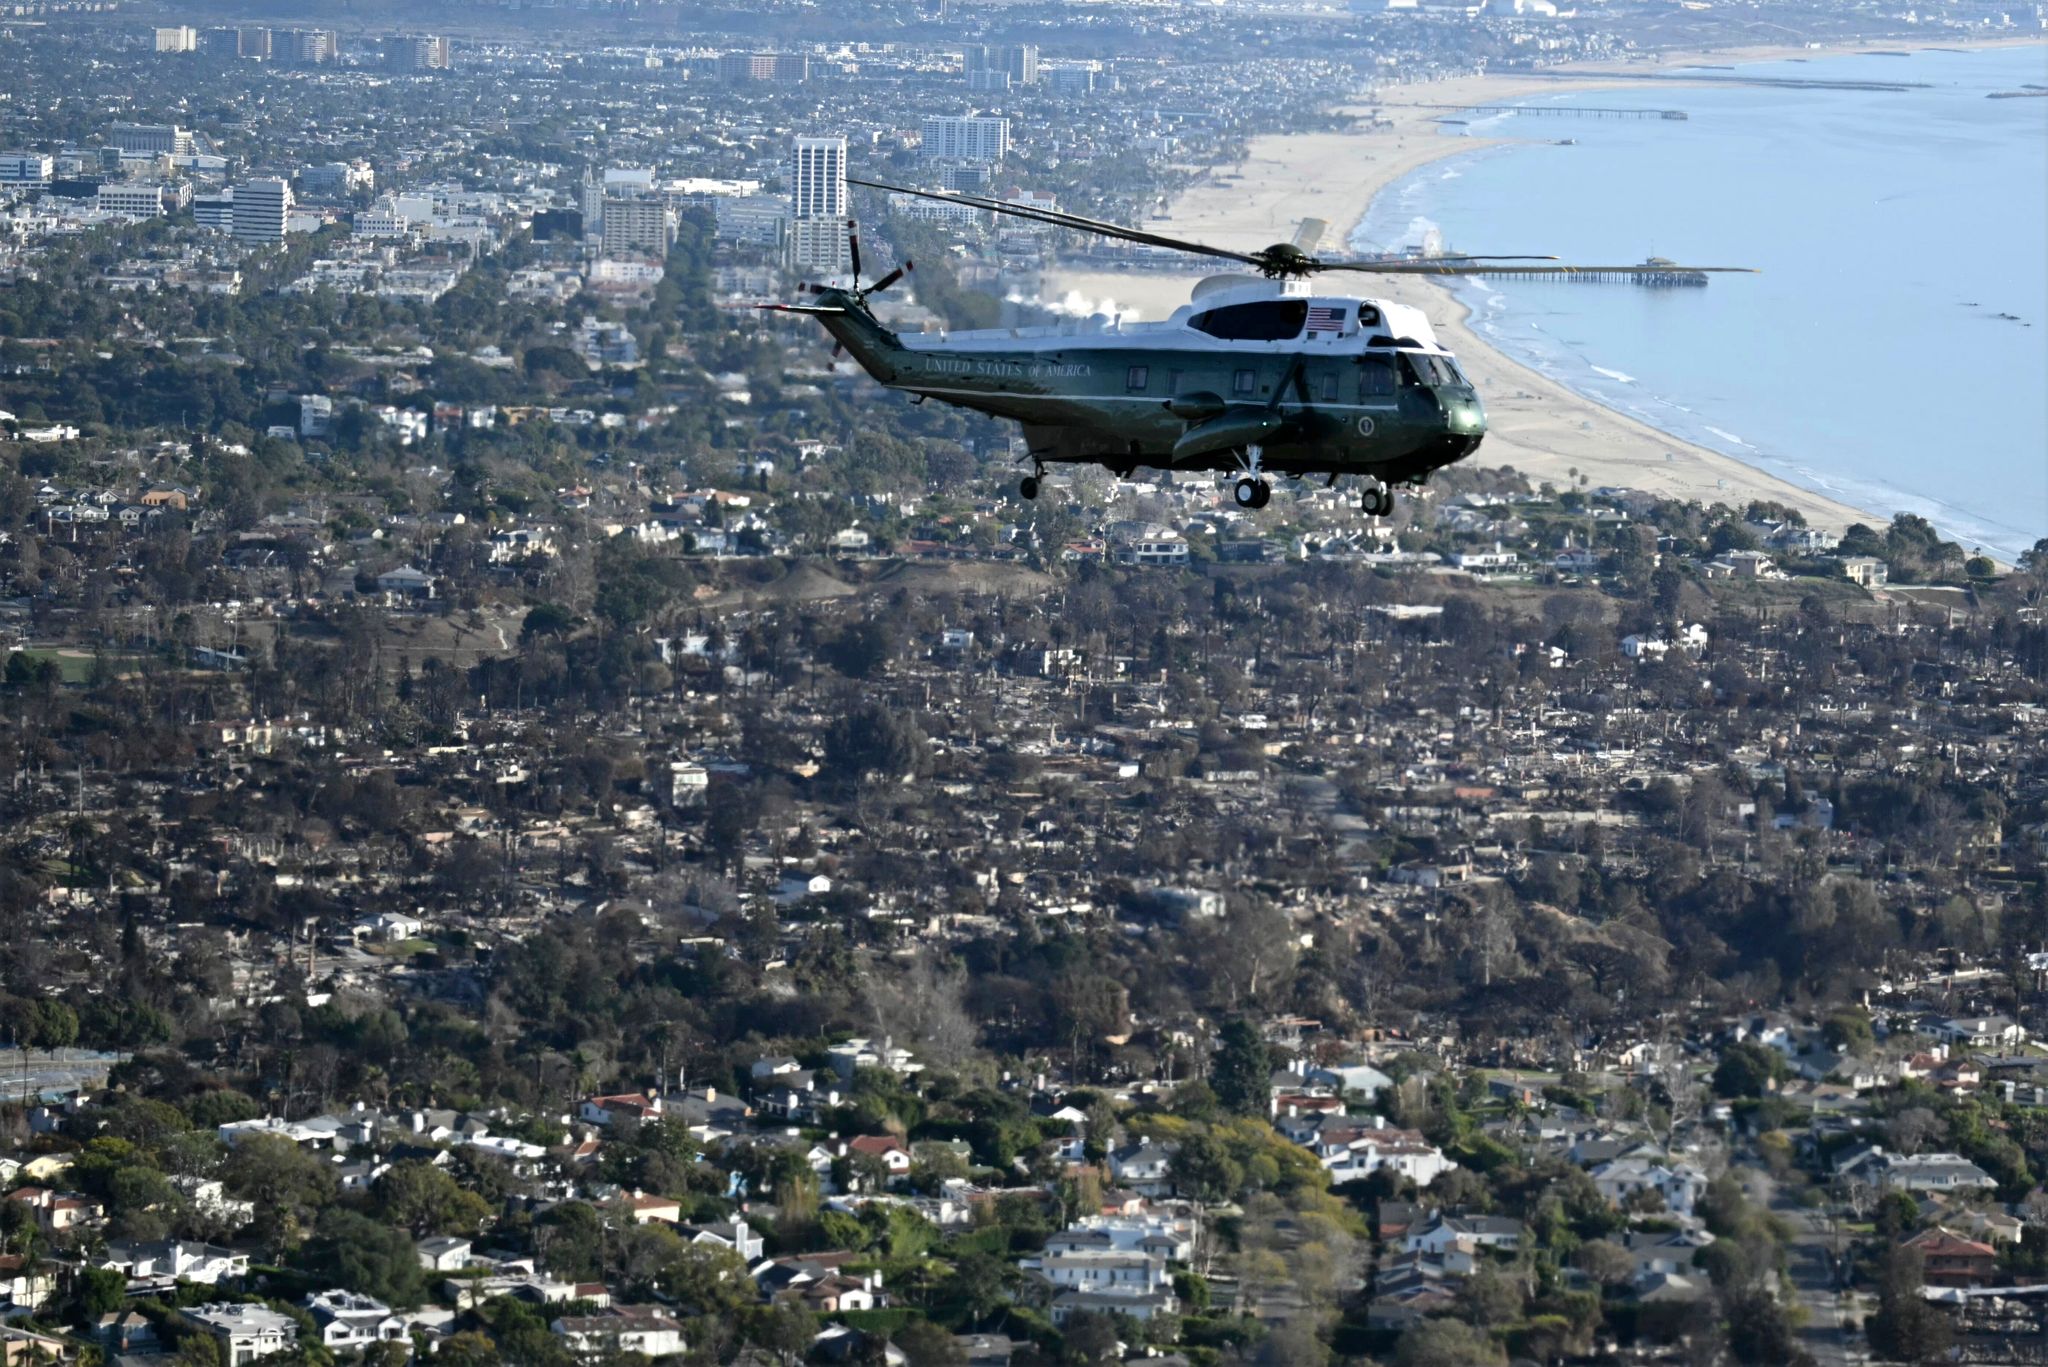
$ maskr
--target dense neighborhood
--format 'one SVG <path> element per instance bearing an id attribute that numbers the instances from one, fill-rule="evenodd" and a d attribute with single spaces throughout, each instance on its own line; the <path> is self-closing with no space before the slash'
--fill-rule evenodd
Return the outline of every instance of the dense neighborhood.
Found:
<path id="1" fill-rule="evenodd" d="M 2048 1338 L 2048 542 L 2005 565 L 1914 517 L 1825 529 L 1770 501 L 1707 504 L 1472 461 L 1366 517 L 1354 494 L 1297 481 L 1251 510 L 1207 478 L 1062 470 L 1022 502 L 1012 428 L 876 390 L 807 330 L 745 307 L 847 267 L 844 217 L 807 207 L 852 150 L 898 179 L 1135 221 L 1272 130 L 1352 125 L 1374 82 L 1744 40 L 1751 14 L 1395 6 L 1370 20 L 1260 6 L 768 4 L 703 20 L 662 5 L 369 7 L 350 30 L 55 0 L 0 18 L 0 1048 L 0 1364 L 603 1363 L 1017 1367 L 2041 1361 Z M 884 296 L 892 325 L 1105 327 L 1091 303 L 1040 299 L 1047 265 L 1094 251 L 1053 231 L 879 197 L 859 204 L 870 276 L 916 255 L 915 293 Z M 1850 7 L 1796 16 L 1817 34 L 1893 32 L 1898 15 Z M 1972 38 L 2030 18 L 1960 12 L 1927 22 Z"/>

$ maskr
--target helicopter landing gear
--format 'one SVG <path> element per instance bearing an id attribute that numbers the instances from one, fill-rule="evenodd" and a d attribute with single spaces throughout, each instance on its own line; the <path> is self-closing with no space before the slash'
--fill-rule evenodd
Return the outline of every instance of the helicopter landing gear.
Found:
<path id="1" fill-rule="evenodd" d="M 1261 475 L 1262 446 L 1253 445 L 1246 447 L 1240 465 L 1242 472 L 1234 487 L 1234 498 L 1239 507 L 1254 510 L 1266 507 L 1270 500 L 1271 486 Z"/>
<path id="2" fill-rule="evenodd" d="M 1364 488 L 1361 498 L 1361 511 L 1366 515 L 1376 517 L 1385 517 L 1394 510 L 1394 495 L 1391 487 L 1383 482 L 1375 480 Z"/>
<path id="3" fill-rule="evenodd" d="M 1027 501 L 1035 500 L 1039 491 L 1039 479 L 1035 476 L 1025 476 L 1020 482 L 1018 489 L 1020 496 Z"/>

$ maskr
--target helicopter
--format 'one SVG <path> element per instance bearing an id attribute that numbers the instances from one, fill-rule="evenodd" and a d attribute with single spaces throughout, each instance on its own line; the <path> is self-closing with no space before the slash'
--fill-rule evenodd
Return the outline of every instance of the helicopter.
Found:
<path id="1" fill-rule="evenodd" d="M 1363 476 L 1362 513 L 1381 517 L 1393 512 L 1395 485 L 1422 486 L 1433 472 L 1473 454 L 1486 432 L 1481 398 L 1420 309 L 1397 302 L 1316 288 L 1316 276 L 1333 273 L 1451 277 L 1481 275 L 1512 262 L 1518 274 L 1729 272 L 1731 267 L 1526 265 L 1552 256 L 1459 255 L 1360 261 L 1328 260 L 1312 254 L 1318 224 L 1289 241 L 1244 253 L 1029 204 L 907 188 L 848 177 L 850 185 L 964 206 L 1121 241 L 1227 260 L 1252 269 L 1204 278 L 1168 320 L 1130 323 L 1099 316 L 1058 325 L 898 334 L 879 322 L 867 302 L 915 269 L 908 260 L 864 287 L 856 225 L 848 222 L 850 281 L 844 287 L 808 285 L 813 302 L 760 304 L 758 308 L 813 316 L 870 377 L 887 387 L 1020 423 L 1031 471 L 1017 486 L 1022 499 L 1036 499 L 1049 464 L 1094 464 L 1128 480 L 1138 468 L 1234 473 L 1234 502 L 1248 511 L 1268 505 L 1271 476 Z"/>

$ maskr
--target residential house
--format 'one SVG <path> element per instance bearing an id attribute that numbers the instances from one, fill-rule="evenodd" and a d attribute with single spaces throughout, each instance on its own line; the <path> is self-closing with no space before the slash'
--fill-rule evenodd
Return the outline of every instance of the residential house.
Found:
<path id="1" fill-rule="evenodd" d="M 686 1351 L 681 1324 L 665 1310 L 655 1306 L 616 1306 L 599 1315 L 556 1318 L 549 1327 L 579 1356 L 600 1356 L 635 1353 L 651 1358 L 672 1357 Z"/>
<path id="2" fill-rule="evenodd" d="M 1903 1245 L 1918 1250 L 1922 1256 L 1925 1282 L 1928 1286 L 1967 1287 L 1990 1284 L 1998 1278 L 1998 1258 L 1996 1250 L 1989 1244 L 1967 1238 L 1938 1226 L 1920 1232 L 1905 1240 Z"/>
<path id="3" fill-rule="evenodd" d="M 97 1266 L 121 1272 L 132 1281 L 180 1281 L 210 1285 L 244 1276 L 249 1271 L 249 1254 L 195 1241 L 171 1240 L 142 1241 L 110 1240 Z"/>
<path id="4" fill-rule="evenodd" d="M 319 1330 L 321 1343 L 330 1350 L 356 1351 L 380 1341 L 405 1341 L 408 1337 L 408 1326 L 389 1307 L 369 1296 L 345 1290 L 332 1289 L 311 1294 L 305 1303 Z"/>
<path id="5" fill-rule="evenodd" d="M 1885 1158 L 1878 1178 L 1885 1188 L 1924 1194 L 1957 1191 L 1987 1191 L 1997 1187 L 1996 1179 L 1975 1164 L 1955 1154 L 1940 1153 L 1909 1156 L 1890 1155 Z"/>
<path id="6" fill-rule="evenodd" d="M 416 1242 L 416 1254 L 422 1267 L 430 1271 L 459 1271 L 471 1264 L 473 1244 L 469 1239 L 452 1236 L 433 1236 Z"/>
<path id="7" fill-rule="evenodd" d="M 236 1367 L 293 1349 L 297 1341 L 298 1323 L 291 1317 L 258 1304 L 226 1303 L 207 1303 L 183 1309 L 180 1313 L 184 1321 L 193 1328 L 211 1334 L 219 1347 L 222 1367 Z"/>
<path id="8" fill-rule="evenodd" d="M 1661 1199 L 1662 1209 L 1684 1215 L 1691 1215 L 1696 1202 L 1706 1191 L 1708 1180 L 1703 1172 L 1685 1163 L 1669 1166 L 1639 1158 L 1623 1158 L 1604 1163 L 1592 1169 L 1590 1175 L 1595 1186 L 1606 1199 L 1619 1207 L 1650 1193 Z"/>

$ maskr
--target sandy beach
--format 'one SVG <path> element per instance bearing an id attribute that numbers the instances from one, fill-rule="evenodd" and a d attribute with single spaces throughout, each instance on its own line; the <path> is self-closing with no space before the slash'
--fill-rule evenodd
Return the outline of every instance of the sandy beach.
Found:
<path id="1" fill-rule="evenodd" d="M 1423 307 L 1484 397 L 1490 430 L 1474 462 L 1513 467 L 1536 480 L 1572 485 L 1574 470 L 1594 487 L 1622 485 L 1670 497 L 1736 506 L 1761 498 L 1797 508 L 1815 525 L 1838 529 L 1853 522 L 1888 523 L 1889 510 L 1857 509 L 1802 488 L 1718 452 L 1689 444 L 1589 400 L 1495 351 L 1467 326 L 1468 310 L 1440 283 L 1399 276 L 1374 278 L 1373 295 Z M 1441 111 L 1392 107 L 1400 102 L 1490 104 L 1531 94 L 1627 85 L 1606 66 L 1560 69 L 1584 73 L 1578 80 L 1478 76 L 1379 87 L 1380 116 L 1393 126 L 1347 132 L 1267 136 L 1252 141 L 1242 166 L 1216 168 L 1232 180 L 1205 180 L 1173 200 L 1167 215 L 1143 226 L 1228 248 L 1253 249 L 1290 238 L 1302 217 L 1321 217 L 1331 225 L 1323 250 L 1340 253 L 1377 193 L 1428 162 L 1515 140 L 1446 137 L 1431 122 Z M 1079 298 L 1157 321 L 1188 300 L 1190 287 L 1206 273 L 1198 268 L 1185 272 L 1048 272 L 1042 292 L 1047 299 Z M 1656 67 L 1832 55 L 1857 49 L 1755 48 L 1706 54 L 1667 55 Z M 1569 245 L 1487 241 L 1470 246 L 1479 251 L 1569 250 Z"/>

